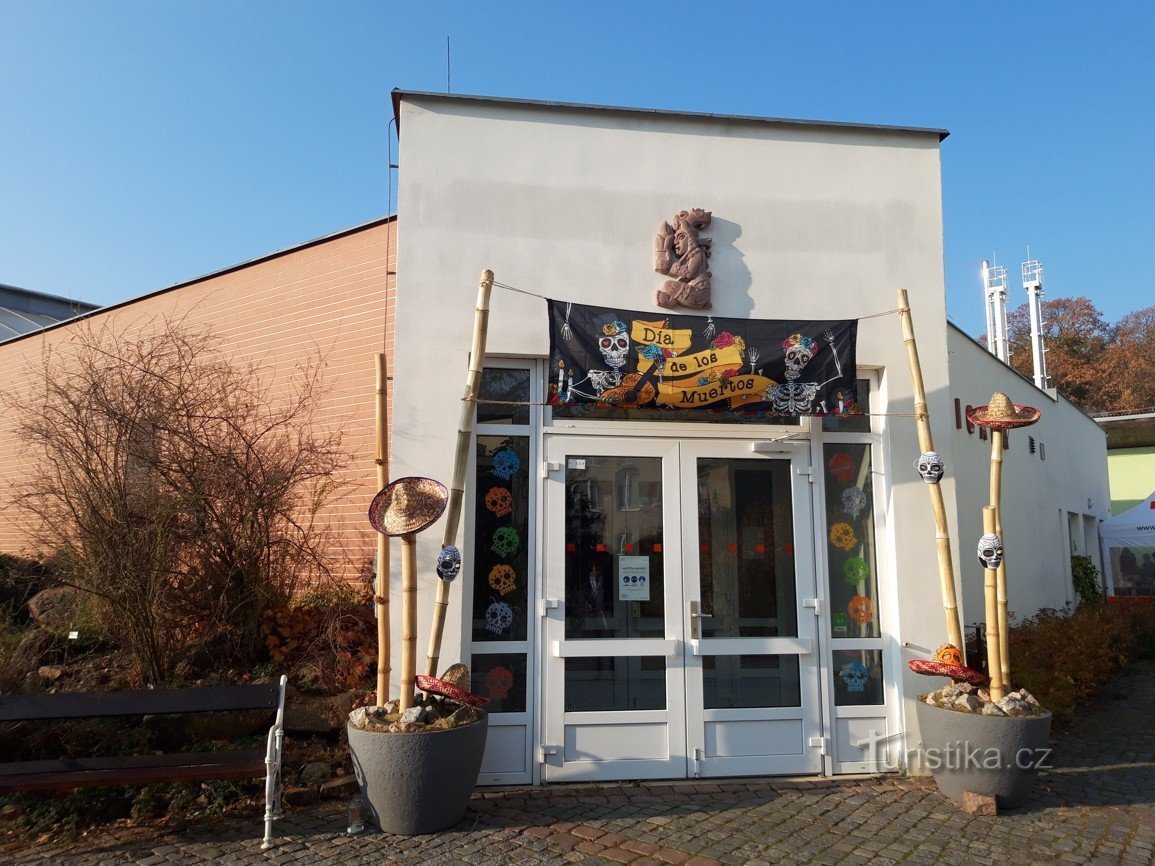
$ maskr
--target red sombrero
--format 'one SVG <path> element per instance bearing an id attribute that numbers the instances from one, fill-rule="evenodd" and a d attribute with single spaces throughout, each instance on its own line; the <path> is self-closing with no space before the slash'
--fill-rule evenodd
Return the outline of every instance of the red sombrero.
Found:
<path id="1" fill-rule="evenodd" d="M 981 673 L 964 665 L 961 652 L 951 644 L 943 644 L 936 651 L 934 659 L 918 659 L 908 662 L 908 668 L 916 673 L 931 676 L 943 676 L 958 681 L 979 685 L 985 682 L 987 678 Z"/>
<path id="2" fill-rule="evenodd" d="M 428 693 L 437 694 L 457 703 L 474 707 L 483 707 L 489 703 L 490 699 L 467 691 L 450 682 L 425 675 L 417 675 L 415 679 L 418 688 Z"/>
<path id="3" fill-rule="evenodd" d="M 1032 425 L 1040 419 L 1041 413 L 1040 409 L 1018 404 L 1013 404 L 1008 396 L 999 391 L 992 395 L 988 405 L 967 410 L 966 417 L 975 425 L 992 429 L 1003 430 Z"/>

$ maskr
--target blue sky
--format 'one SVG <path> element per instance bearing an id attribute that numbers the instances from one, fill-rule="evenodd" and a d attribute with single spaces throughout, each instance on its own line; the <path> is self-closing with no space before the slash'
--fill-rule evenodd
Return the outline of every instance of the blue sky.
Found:
<path id="1" fill-rule="evenodd" d="M 945 127 L 953 133 L 943 145 L 945 268 L 950 316 L 972 334 L 983 329 L 979 260 L 994 255 L 1011 270 L 1011 306 L 1026 300 L 1016 276 L 1027 244 L 1045 266 L 1047 297 L 1087 294 L 1111 320 L 1155 301 L 1155 158 L 1155 4 L 1038 2 L 458 3 L 116 0 L 0 0 L 0 282 L 101 303 L 115 302 L 371 219 L 387 212 L 386 134 L 392 88 L 444 90 L 446 35 L 452 43 L 452 87 L 455 92 L 715 112 Z"/>

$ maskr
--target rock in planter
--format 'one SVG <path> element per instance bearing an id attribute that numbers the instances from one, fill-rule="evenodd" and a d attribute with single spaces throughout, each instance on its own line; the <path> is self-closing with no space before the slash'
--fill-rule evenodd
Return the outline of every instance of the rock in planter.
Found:
<path id="1" fill-rule="evenodd" d="M 1047 747 L 1052 717 L 1049 712 L 1036 716 L 1012 717 L 954 711 L 931 705 L 918 699 L 916 710 L 926 762 L 941 792 L 955 801 L 961 801 L 966 792 L 994 797 L 999 809 L 1011 809 L 1023 805 L 1034 786 L 1038 772 L 1038 762 L 1048 754 Z"/>
<path id="2" fill-rule="evenodd" d="M 393 733 L 360 730 L 349 723 L 347 729 L 354 770 L 367 809 L 382 831 L 402 835 L 429 834 L 452 827 L 462 819 L 479 772 L 485 748 L 488 716 L 482 713 L 479 721 L 460 727 L 416 733 Z"/>

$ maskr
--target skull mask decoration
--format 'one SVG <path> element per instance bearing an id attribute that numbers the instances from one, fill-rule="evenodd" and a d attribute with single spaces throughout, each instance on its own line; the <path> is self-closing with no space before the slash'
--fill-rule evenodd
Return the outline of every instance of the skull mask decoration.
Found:
<path id="1" fill-rule="evenodd" d="M 842 505 L 844 512 L 852 518 L 857 518 L 864 508 L 866 504 L 866 496 L 863 490 L 857 487 L 850 487 L 843 491 L 841 498 Z"/>
<path id="2" fill-rule="evenodd" d="M 512 511 L 512 497 L 510 492 L 507 488 L 501 487 L 493 487 L 487 493 L 484 500 L 487 509 L 494 513 L 495 516 L 500 517 L 507 515 Z"/>
<path id="3" fill-rule="evenodd" d="M 485 627 L 490 633 L 498 634 L 507 630 L 513 623 L 513 610 L 506 602 L 495 601 L 486 609 L 485 620 Z"/>
<path id="4" fill-rule="evenodd" d="M 931 484 L 938 484 L 944 473 L 944 466 L 942 458 L 935 452 L 929 451 L 921 454 L 915 464 L 918 472 L 925 482 Z"/>
<path id="5" fill-rule="evenodd" d="M 857 693 L 861 693 L 865 692 L 868 679 L 868 672 L 865 666 L 859 661 L 853 661 L 844 665 L 840 673 L 840 677 L 846 685 L 848 692 Z"/>
<path id="6" fill-rule="evenodd" d="M 817 343 L 812 337 L 804 337 L 800 334 L 793 334 L 782 343 L 782 348 L 786 350 L 785 359 L 786 368 L 785 377 L 791 381 L 796 380 L 801 374 L 802 369 L 813 357 L 817 350 Z"/>
<path id="7" fill-rule="evenodd" d="M 459 574 L 462 564 L 461 552 L 456 546 L 448 545 L 443 548 L 438 557 L 436 564 L 436 571 L 439 577 L 447 582 L 452 582 Z"/>
<path id="8" fill-rule="evenodd" d="M 491 569 L 488 576 L 488 583 L 491 588 L 504 596 L 513 591 L 516 587 L 516 574 L 513 568 L 508 565 L 502 564 L 498 564 Z"/>
<path id="9" fill-rule="evenodd" d="M 1002 562 L 1004 552 L 1001 539 L 994 533 L 983 534 L 978 543 L 977 552 L 979 561 L 987 570 L 996 570 Z"/>
<path id="10" fill-rule="evenodd" d="M 504 558 L 510 557 L 518 550 L 520 543 L 520 539 L 516 530 L 511 527 L 504 526 L 497 529 L 492 537 L 491 547 L 494 553 Z"/>
<path id="11" fill-rule="evenodd" d="M 603 333 L 598 343 L 599 349 L 607 365 L 614 369 L 620 369 L 626 365 L 626 358 L 630 345 L 630 339 L 625 324 L 616 320 L 603 326 Z"/>
<path id="12" fill-rule="evenodd" d="M 502 479 L 508 480 L 520 469 L 521 461 L 518 455 L 510 449 L 504 449 L 494 454 L 492 470 L 493 474 Z"/>
<path id="13" fill-rule="evenodd" d="M 499 700 L 507 697 L 514 684 L 513 673 L 503 666 L 496 666 L 486 673 L 484 680 L 489 698 Z"/>

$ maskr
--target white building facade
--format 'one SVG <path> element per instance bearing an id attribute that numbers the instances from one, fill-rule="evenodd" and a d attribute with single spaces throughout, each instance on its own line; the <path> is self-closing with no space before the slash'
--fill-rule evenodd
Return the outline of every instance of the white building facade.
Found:
<path id="1" fill-rule="evenodd" d="M 964 624 L 982 619 L 981 572 L 974 559 L 989 455 L 955 410 L 1000 390 L 1044 410 L 1032 434 L 1047 445 L 1045 462 L 1027 452 L 1025 431 L 1011 433 L 1004 518 L 1013 610 L 1024 614 L 1071 598 L 1067 546 L 1108 511 L 1103 433 L 1071 406 L 1038 391 L 947 325 L 943 272 L 940 131 L 684 114 L 400 92 L 394 94 L 400 134 L 398 285 L 392 414 L 392 477 L 422 474 L 449 481 L 480 271 L 531 294 L 493 289 L 483 395 L 479 410 L 460 546 L 466 563 L 453 591 L 441 658 L 472 664 L 475 690 L 493 699 L 483 785 L 590 780 L 867 772 L 901 768 L 919 743 L 912 700 L 933 685 L 905 668 L 945 640 L 932 515 L 924 483 L 913 468 L 919 453 L 911 383 L 896 308 L 896 289 L 909 290 L 935 443 L 947 466 L 944 480 Z M 551 369 L 545 303 L 538 297 L 664 315 L 654 297 L 664 278 L 652 271 L 658 225 L 691 206 L 711 210 L 713 316 L 749 319 L 858 319 L 859 416 L 773 423 L 747 418 L 682 421 L 635 414 L 575 417 L 544 404 Z M 421 647 L 427 642 L 440 532 L 419 536 Z"/>

